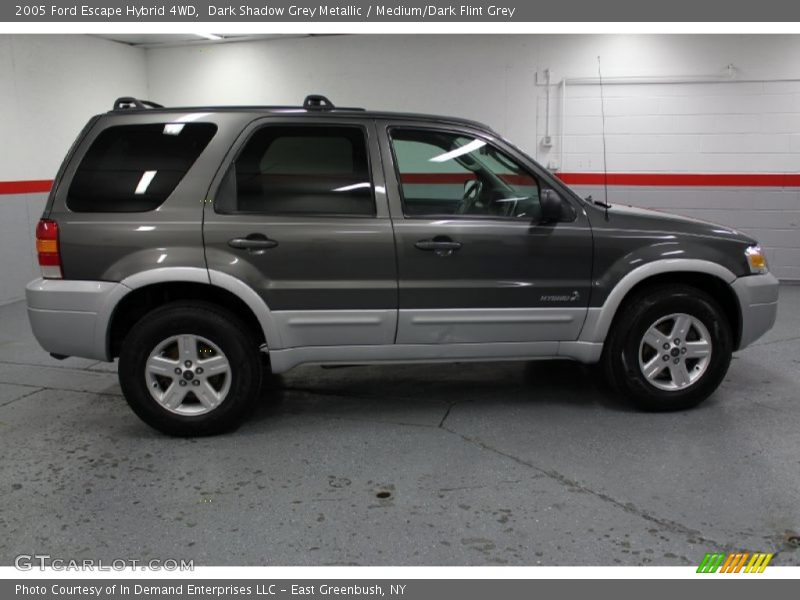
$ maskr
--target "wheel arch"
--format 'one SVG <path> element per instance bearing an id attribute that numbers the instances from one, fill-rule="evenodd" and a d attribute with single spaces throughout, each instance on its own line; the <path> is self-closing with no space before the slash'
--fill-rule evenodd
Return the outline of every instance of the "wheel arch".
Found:
<path id="1" fill-rule="evenodd" d="M 111 360 L 119 355 L 120 347 L 125 336 L 140 318 L 155 308 L 167 302 L 182 300 L 202 300 L 216 304 L 236 314 L 257 335 L 259 343 L 271 348 L 281 347 L 279 336 L 268 307 L 258 294 L 243 282 L 229 275 L 200 268 L 182 267 L 157 269 L 136 274 L 121 282 L 128 291 L 118 299 L 108 317 L 108 324 L 105 329 L 107 354 Z"/>
<path id="2" fill-rule="evenodd" d="M 736 275 L 723 266 L 709 261 L 692 259 L 675 259 L 647 263 L 630 272 L 618 282 L 601 307 L 589 308 L 586 321 L 581 332 L 580 340 L 590 342 L 604 342 L 613 323 L 621 313 L 620 308 L 633 297 L 649 287 L 665 284 L 686 284 L 697 288 L 707 293 L 717 301 L 728 319 L 734 336 L 734 349 L 738 349 L 741 340 L 742 326 L 742 313 L 737 297 L 730 284 L 736 279 Z"/>

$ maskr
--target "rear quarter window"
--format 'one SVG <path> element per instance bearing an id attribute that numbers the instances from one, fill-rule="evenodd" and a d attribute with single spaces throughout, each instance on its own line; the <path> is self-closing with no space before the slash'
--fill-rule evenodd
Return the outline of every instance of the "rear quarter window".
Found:
<path id="1" fill-rule="evenodd" d="M 162 204 L 172 193 L 206 147 L 216 132 L 216 125 L 207 123 L 161 123 L 157 124 L 111 126 L 97 136 L 80 162 L 69 188 L 66 202 L 69 209 L 76 212 L 141 212 L 153 210 Z"/>

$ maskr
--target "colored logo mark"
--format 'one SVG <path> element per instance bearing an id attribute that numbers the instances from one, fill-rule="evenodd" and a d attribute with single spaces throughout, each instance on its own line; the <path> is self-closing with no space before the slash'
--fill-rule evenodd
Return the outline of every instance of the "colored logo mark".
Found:
<path id="1" fill-rule="evenodd" d="M 699 573 L 763 573 L 769 563 L 775 554 L 769 553 L 753 553 L 742 552 L 738 553 L 706 553 L 696 572 Z"/>

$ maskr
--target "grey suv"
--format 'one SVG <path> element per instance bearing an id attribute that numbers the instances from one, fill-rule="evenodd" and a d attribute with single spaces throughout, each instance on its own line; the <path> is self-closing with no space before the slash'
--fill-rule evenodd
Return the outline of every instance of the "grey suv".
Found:
<path id="1" fill-rule="evenodd" d="M 108 361 L 118 358 L 121 387 L 132 409 L 151 426 L 173 435 L 218 433 L 239 424 L 261 390 L 264 365 L 277 374 L 301 364 L 345 364 L 571 358 L 586 364 L 601 363 L 612 384 L 645 410 L 674 410 L 694 406 L 715 391 L 728 369 L 732 352 L 753 342 L 775 323 L 778 286 L 756 241 L 730 228 L 667 214 L 583 199 L 501 136 L 479 123 L 454 118 L 336 108 L 323 96 L 309 96 L 301 107 L 216 107 L 168 108 L 131 98 L 119 98 L 111 112 L 91 118 L 62 164 L 36 232 L 42 276 L 27 286 L 28 313 L 36 338 L 54 357 L 76 356 Z"/>

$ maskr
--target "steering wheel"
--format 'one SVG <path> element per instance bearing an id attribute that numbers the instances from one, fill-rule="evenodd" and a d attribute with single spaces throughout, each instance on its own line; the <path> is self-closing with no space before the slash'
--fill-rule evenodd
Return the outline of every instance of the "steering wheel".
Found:
<path id="1" fill-rule="evenodd" d="M 463 197 L 456 210 L 456 214 L 468 214 L 480 199 L 483 191 L 483 182 L 479 179 L 470 179 L 465 184 Z"/>

